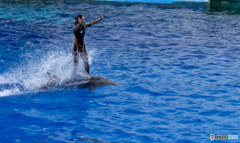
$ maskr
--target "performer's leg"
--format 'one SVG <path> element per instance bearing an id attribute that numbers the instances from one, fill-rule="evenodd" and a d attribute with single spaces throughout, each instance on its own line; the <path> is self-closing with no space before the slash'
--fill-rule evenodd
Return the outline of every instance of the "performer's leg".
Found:
<path id="1" fill-rule="evenodd" d="M 88 63 L 88 58 L 86 57 L 85 61 L 84 59 L 85 65 L 85 69 L 88 74 L 89 74 L 90 70 L 89 61 Z"/>
<path id="2" fill-rule="evenodd" d="M 87 51 L 85 46 L 84 45 L 85 56 L 85 60 L 84 61 L 85 65 L 85 69 L 88 74 L 90 73 L 90 68 L 89 64 Z"/>
<path id="3" fill-rule="evenodd" d="M 73 73 L 75 74 L 77 70 L 78 62 L 78 52 L 76 50 L 76 45 L 74 42 L 73 53 L 74 62 L 73 67 Z"/>
<path id="4" fill-rule="evenodd" d="M 83 60 L 85 68 L 85 70 L 89 75 L 90 71 L 90 66 L 89 65 L 87 52 L 85 46 L 83 47 L 84 49 L 84 54 L 81 52 L 80 54 Z"/>

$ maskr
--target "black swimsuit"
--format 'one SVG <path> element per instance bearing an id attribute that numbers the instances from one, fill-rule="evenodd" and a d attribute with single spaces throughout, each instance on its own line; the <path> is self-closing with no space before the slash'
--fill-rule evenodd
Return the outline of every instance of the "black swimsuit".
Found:
<path id="1" fill-rule="evenodd" d="M 88 23 L 84 23 L 82 26 L 81 24 L 77 31 L 74 32 L 75 37 L 76 35 L 79 51 L 83 46 L 85 32 L 86 27 L 90 27 L 90 24 Z"/>

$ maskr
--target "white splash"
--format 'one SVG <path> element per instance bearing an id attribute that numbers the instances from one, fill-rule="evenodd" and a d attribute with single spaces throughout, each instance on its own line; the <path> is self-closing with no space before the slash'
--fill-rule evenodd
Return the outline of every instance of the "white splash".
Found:
<path id="1" fill-rule="evenodd" d="M 30 61 L 26 64 L 19 64 L 19 67 L 16 69 L 12 69 L 7 73 L 0 75 L 0 93 L 0 97 L 11 95 L 24 93 L 24 92 L 33 90 L 41 86 L 46 84 L 48 82 L 49 78 L 46 72 L 50 72 L 53 73 L 59 77 L 63 80 L 71 77 L 73 72 L 73 58 L 72 53 L 70 53 L 65 51 L 53 52 L 54 51 L 44 54 L 43 52 L 42 57 L 36 58 L 32 58 L 32 60 L 27 60 Z M 79 58 L 79 64 L 77 70 L 79 75 L 84 76 L 85 71 L 84 68 L 83 62 L 81 58 Z M 94 50 L 90 50 L 88 55 L 89 59 L 89 64 L 91 65 L 93 59 L 92 57 L 94 53 Z M 13 84 L 10 88 L 4 89 L 4 86 L 1 87 L 1 85 L 5 85 Z M 15 86 L 18 84 L 19 86 Z M 21 86 L 23 88 L 18 87 Z M 33 56 L 30 57 L 34 57 L 34 54 Z"/>

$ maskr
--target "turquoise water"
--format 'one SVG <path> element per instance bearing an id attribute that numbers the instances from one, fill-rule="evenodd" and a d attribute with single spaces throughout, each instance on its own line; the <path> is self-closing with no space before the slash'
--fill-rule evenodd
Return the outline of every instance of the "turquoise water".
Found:
<path id="1" fill-rule="evenodd" d="M 77 3 L 51 2 L 40 3 L 33 2 L 0 3 L 0 10 L 0 116 L 1 120 L 0 127 L 0 142 L 122 142 L 210 142 L 210 134 L 221 135 L 239 135 L 240 84 L 239 79 L 240 60 L 239 56 L 240 52 L 239 48 L 240 40 L 239 23 L 240 15 L 215 12 L 204 9 L 163 9 L 158 7 L 141 4 L 135 5 L 108 5 Z M 72 44 L 74 40 L 72 28 L 74 24 L 74 17 L 79 14 L 83 14 L 87 23 L 99 18 L 101 12 L 105 18 L 99 23 L 87 28 L 85 38 L 86 46 L 90 59 L 90 71 L 91 75 L 109 78 L 120 86 L 103 86 L 94 91 L 89 92 L 89 89 L 64 89 L 57 87 L 49 89 L 45 91 L 33 90 L 48 82 L 47 72 L 51 72 L 64 79 L 70 78 L 73 67 L 73 58 L 71 52 Z M 78 66 L 78 74 L 84 74 L 83 63 Z M 240 140 L 227 140 L 234 143 Z M 226 140 L 216 140 L 220 142 L 226 142 Z"/>

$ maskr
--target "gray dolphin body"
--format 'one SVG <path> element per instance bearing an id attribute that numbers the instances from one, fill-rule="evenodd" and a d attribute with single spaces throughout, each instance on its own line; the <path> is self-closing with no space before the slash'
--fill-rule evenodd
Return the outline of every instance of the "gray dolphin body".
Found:
<path id="1" fill-rule="evenodd" d="M 61 82 L 60 83 L 61 79 L 55 75 L 50 73 L 46 73 L 48 74 L 50 79 L 48 83 L 40 88 L 40 90 L 45 90 L 51 87 L 53 87 L 57 86 L 61 88 L 89 88 L 92 92 L 92 90 L 96 90 L 97 87 L 107 86 L 108 85 L 117 86 L 117 84 L 110 80 L 105 78 L 92 76 L 86 77 L 85 78 L 81 77 L 73 76 L 72 78 L 65 80 Z"/>

